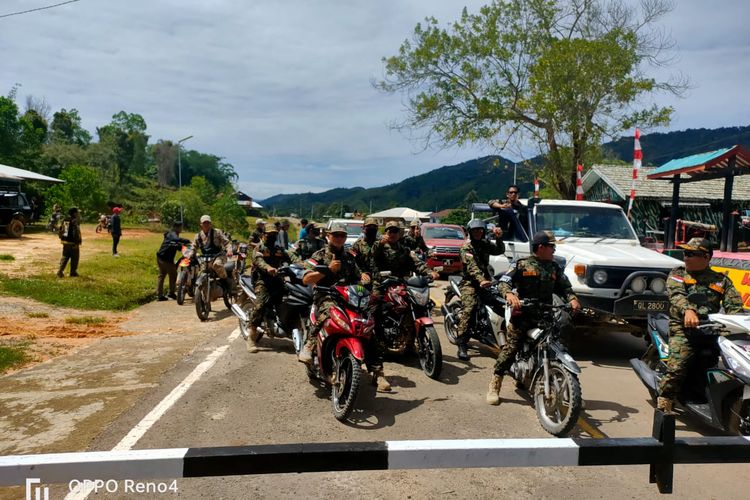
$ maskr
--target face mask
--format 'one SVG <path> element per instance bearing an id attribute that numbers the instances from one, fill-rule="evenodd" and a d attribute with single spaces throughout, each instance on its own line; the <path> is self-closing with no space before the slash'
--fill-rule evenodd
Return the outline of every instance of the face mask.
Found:
<path id="1" fill-rule="evenodd" d="M 377 227 L 369 227 L 365 229 L 365 237 L 369 239 L 375 238 L 377 234 Z"/>
<path id="2" fill-rule="evenodd" d="M 266 238 L 266 246 L 271 247 L 275 244 L 276 239 L 276 235 L 273 235 L 269 234 Z"/>

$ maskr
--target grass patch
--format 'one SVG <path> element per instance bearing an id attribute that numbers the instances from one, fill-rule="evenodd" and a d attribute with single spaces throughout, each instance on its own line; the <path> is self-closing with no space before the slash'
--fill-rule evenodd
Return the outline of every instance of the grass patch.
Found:
<path id="1" fill-rule="evenodd" d="M 27 311 L 26 316 L 30 318 L 48 318 L 50 314 L 43 312 L 28 312 Z"/>
<path id="2" fill-rule="evenodd" d="M 13 345 L 0 345 L 0 373 L 12 368 L 26 363 L 31 357 L 26 352 L 29 343 L 21 343 Z"/>
<path id="3" fill-rule="evenodd" d="M 65 323 L 70 324 L 95 325 L 103 324 L 107 322 L 106 318 L 99 316 L 81 316 L 77 317 L 65 317 Z"/>
<path id="4" fill-rule="evenodd" d="M 16 258 L 12 255 L 8 254 L 0 254 L 0 261 L 14 261 L 15 259 Z"/>
<path id="5" fill-rule="evenodd" d="M 67 277 L 60 279 L 53 273 L 38 274 L 25 278 L 10 278 L 0 275 L 0 293 L 31 298 L 50 305 L 95 310 L 131 310 L 154 299 L 156 278 L 158 273 L 155 254 L 162 241 L 162 235 L 154 234 L 141 238 L 122 241 L 118 250 L 121 254 L 120 258 L 113 257 L 108 251 L 111 247 L 111 241 L 103 240 L 83 241 L 84 246 L 89 244 L 103 251 L 95 255 L 82 258 L 78 269 L 79 277 L 73 278 Z"/>

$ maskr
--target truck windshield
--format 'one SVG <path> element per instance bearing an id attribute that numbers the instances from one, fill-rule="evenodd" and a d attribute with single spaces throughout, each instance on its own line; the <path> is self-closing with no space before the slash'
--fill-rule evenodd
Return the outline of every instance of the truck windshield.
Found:
<path id="1" fill-rule="evenodd" d="M 430 227 L 425 229 L 424 236 L 425 239 L 447 239 L 464 240 L 465 238 L 464 233 L 459 229 L 447 227 Z"/>
<path id="2" fill-rule="evenodd" d="M 536 221 L 538 230 L 548 230 L 553 232 L 556 237 L 579 237 L 637 239 L 623 212 L 618 208 L 608 208 L 588 206 L 548 206 L 538 205 L 537 210 Z"/>
<path id="3" fill-rule="evenodd" d="M 347 223 L 346 226 L 347 234 L 350 236 L 357 236 L 361 234 L 363 226 L 362 223 Z"/>

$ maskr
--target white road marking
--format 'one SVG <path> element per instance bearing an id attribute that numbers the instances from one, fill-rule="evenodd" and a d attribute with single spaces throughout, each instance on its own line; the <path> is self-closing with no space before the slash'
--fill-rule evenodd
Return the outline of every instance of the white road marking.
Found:
<path id="1" fill-rule="evenodd" d="M 227 338 L 227 344 L 218 347 L 206 357 L 206 359 L 202 362 L 155 407 L 111 450 L 120 451 L 130 450 L 161 417 L 177 402 L 202 375 L 207 372 L 224 353 L 235 339 L 239 337 L 240 331 L 237 327 Z M 89 494 L 70 492 L 64 500 L 85 500 Z"/>

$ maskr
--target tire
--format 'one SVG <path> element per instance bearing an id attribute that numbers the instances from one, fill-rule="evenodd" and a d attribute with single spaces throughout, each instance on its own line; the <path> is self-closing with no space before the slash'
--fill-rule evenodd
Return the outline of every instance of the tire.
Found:
<path id="1" fill-rule="evenodd" d="M 8 224 L 6 228 L 6 233 L 7 231 L 8 236 L 15 238 L 21 238 L 23 234 L 24 230 L 24 225 L 22 221 L 18 219 L 12 219 Z"/>
<path id="2" fill-rule="evenodd" d="M 231 293 L 226 291 L 227 290 L 223 290 L 223 294 L 222 297 L 227 310 L 231 310 L 231 308 L 233 300 Z"/>
<path id="3" fill-rule="evenodd" d="M 558 437 L 565 437 L 577 423 L 582 409 L 581 391 L 580 384 L 576 375 L 569 372 L 558 361 L 551 361 L 549 369 L 551 401 L 547 405 L 544 395 L 544 381 L 542 376 L 537 380 L 534 386 L 533 397 L 539 422 L 548 433 Z"/>
<path id="4" fill-rule="evenodd" d="M 201 321 L 207 321 L 210 311 L 210 298 L 208 294 L 209 289 L 208 284 L 208 278 L 202 282 L 198 288 L 197 288 L 194 301 L 197 315 Z"/>
<path id="5" fill-rule="evenodd" d="M 440 341 L 437 332 L 433 326 L 429 325 L 424 328 L 423 333 L 417 336 L 418 340 L 418 352 L 420 364 L 425 374 L 430 378 L 435 380 L 439 379 L 442 368 L 442 351 Z"/>
<path id="6" fill-rule="evenodd" d="M 448 306 L 449 315 L 444 318 L 444 327 L 446 335 L 450 343 L 457 346 L 457 337 L 456 332 L 457 326 L 457 319 L 456 315 L 460 310 L 460 300 L 459 302 L 455 302 Z"/>
<path id="7" fill-rule="evenodd" d="M 335 375 L 336 383 L 333 384 L 331 398 L 333 414 L 336 419 L 341 422 L 346 421 L 355 405 L 359 390 L 361 375 L 361 368 L 359 362 L 351 353 L 347 353 L 346 355 L 335 360 Z"/>
<path id="8" fill-rule="evenodd" d="M 177 301 L 178 305 L 183 305 L 185 296 L 185 288 L 186 288 L 185 284 L 187 277 L 187 271 L 183 269 L 179 271 L 178 276 L 176 282 L 176 289 Z"/>

